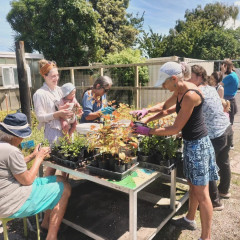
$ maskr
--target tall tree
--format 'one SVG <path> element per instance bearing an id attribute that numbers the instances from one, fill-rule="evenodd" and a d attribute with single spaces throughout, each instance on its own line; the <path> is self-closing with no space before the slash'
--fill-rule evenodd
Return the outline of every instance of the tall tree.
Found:
<path id="1" fill-rule="evenodd" d="M 98 22 L 98 13 L 93 11 L 91 4 L 84 0 L 73 0 L 69 1 L 59 0 L 19 0 L 11 2 L 12 8 L 8 14 L 7 19 L 13 29 L 16 33 L 15 39 L 24 41 L 26 50 L 31 52 L 35 50 L 43 53 L 46 58 L 56 60 L 59 66 L 85 65 L 92 61 L 98 60 L 103 52 L 99 46 L 100 42 L 99 32 L 103 31 Z"/>
<path id="2" fill-rule="evenodd" d="M 158 34 L 152 32 L 151 29 L 149 35 L 142 35 L 146 38 L 140 38 L 140 48 L 145 50 L 147 52 L 151 52 L 151 56 L 155 57 L 176 55 L 182 57 L 188 57 L 206 59 L 222 59 L 226 57 L 235 58 L 240 56 L 240 44 L 239 42 L 240 30 L 227 30 L 224 26 L 227 20 L 231 19 L 236 20 L 238 13 L 238 8 L 233 5 L 229 6 L 218 2 L 213 4 L 207 4 L 203 9 L 200 5 L 195 9 L 191 10 L 186 10 L 185 15 L 185 20 L 177 20 L 175 28 L 169 30 L 169 35 L 163 38 Z M 151 46 L 153 41 L 155 48 Z"/>
<path id="3" fill-rule="evenodd" d="M 202 35 L 197 44 L 194 52 L 193 57 L 196 57 L 202 59 L 222 59 L 226 58 L 235 59 L 239 57 L 240 49 L 239 41 L 236 39 L 232 32 L 232 31 L 221 29 L 214 29 L 214 30 L 206 32 Z"/>
<path id="4" fill-rule="evenodd" d="M 102 28 L 100 29 L 103 31 L 99 32 L 101 39 L 101 48 L 105 50 L 105 54 L 111 53 L 123 50 L 125 48 L 133 46 L 137 36 L 142 26 L 143 19 L 143 15 L 140 17 L 137 16 L 133 17 L 132 14 L 127 14 L 126 9 L 128 8 L 129 0 L 89 0 L 92 4 L 94 9 L 100 16 L 98 20 Z"/>
<path id="5" fill-rule="evenodd" d="M 153 28 L 150 28 L 148 33 L 144 31 L 137 41 L 138 45 L 138 48 L 141 49 L 142 53 L 145 56 L 143 57 L 154 58 L 161 56 L 166 50 L 167 45 L 167 41 L 165 41 L 166 37 L 161 35 L 162 34 L 154 33 L 152 29 Z"/>
<path id="6" fill-rule="evenodd" d="M 206 4 L 204 8 L 202 8 L 199 4 L 196 9 L 191 10 L 187 9 L 185 13 L 186 23 L 188 20 L 199 19 L 205 19 L 209 20 L 214 27 L 223 27 L 227 20 L 231 18 L 235 21 L 238 15 L 239 11 L 238 7 L 233 5 L 229 6 L 225 4 L 220 2 L 217 2 L 213 4 L 212 3 Z"/>

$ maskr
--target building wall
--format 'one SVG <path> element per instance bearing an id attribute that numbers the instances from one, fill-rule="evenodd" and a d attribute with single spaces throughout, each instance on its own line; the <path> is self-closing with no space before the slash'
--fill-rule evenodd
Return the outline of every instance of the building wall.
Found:
<path id="1" fill-rule="evenodd" d="M 20 108 L 20 103 L 19 90 L 18 88 L 10 89 L 4 87 L 0 87 L 0 110 L 7 110 L 7 108 L 10 110 L 16 110 Z M 31 88 L 32 93 L 42 86 L 43 82 L 43 80 L 39 73 L 38 61 L 43 58 L 43 54 L 37 54 L 25 53 L 26 64 L 29 65 L 31 72 L 32 90 Z M 7 65 L 13 64 L 16 65 L 16 59 L 15 52 L 0 52 L 0 64 Z"/>

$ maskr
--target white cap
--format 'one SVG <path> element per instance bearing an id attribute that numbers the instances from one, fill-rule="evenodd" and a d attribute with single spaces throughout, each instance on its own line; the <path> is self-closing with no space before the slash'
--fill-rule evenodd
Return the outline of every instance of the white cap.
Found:
<path id="1" fill-rule="evenodd" d="M 75 86 L 71 83 L 67 83 L 65 84 L 61 87 L 63 95 L 63 97 L 65 97 L 71 93 L 75 88 Z"/>
<path id="2" fill-rule="evenodd" d="M 182 69 L 181 65 L 175 62 L 168 62 L 164 64 L 163 64 L 160 69 L 159 71 L 159 75 L 157 83 L 156 82 L 155 87 L 161 87 L 166 80 L 168 78 L 174 75 L 178 75 L 182 73 Z"/>

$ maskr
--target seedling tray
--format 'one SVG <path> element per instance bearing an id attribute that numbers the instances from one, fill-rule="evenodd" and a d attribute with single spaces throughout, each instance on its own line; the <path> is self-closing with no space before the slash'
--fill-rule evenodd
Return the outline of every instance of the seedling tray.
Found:
<path id="1" fill-rule="evenodd" d="M 129 175 L 130 175 L 133 170 L 137 167 L 139 163 L 137 162 L 129 168 L 129 169 L 122 173 L 112 171 L 104 169 L 103 169 L 89 165 L 85 166 L 89 169 L 89 173 L 92 174 L 104 177 L 104 178 L 111 179 L 119 181 L 123 179 Z"/>
<path id="2" fill-rule="evenodd" d="M 81 167 L 83 164 L 83 160 L 79 160 L 75 162 L 60 158 L 54 155 L 51 155 L 51 157 L 50 162 L 52 158 L 52 160 L 55 160 L 53 161 L 60 165 L 62 165 L 66 167 L 68 167 L 72 169 L 75 169 Z"/>
<path id="3" fill-rule="evenodd" d="M 178 162 L 182 161 L 179 159 L 180 160 L 176 160 L 168 166 L 161 165 L 147 162 L 140 162 L 140 166 L 146 168 L 159 171 L 160 172 L 168 174 L 177 167 Z"/>

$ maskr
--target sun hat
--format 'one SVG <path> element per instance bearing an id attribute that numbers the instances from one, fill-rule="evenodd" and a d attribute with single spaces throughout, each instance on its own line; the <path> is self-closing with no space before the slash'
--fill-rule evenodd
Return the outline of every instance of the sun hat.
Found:
<path id="1" fill-rule="evenodd" d="M 23 138 L 26 138 L 30 136 L 32 132 L 27 120 L 27 118 L 25 114 L 17 112 L 17 113 L 7 115 L 3 121 L 4 122 L 0 122 L 0 130 L 8 134 Z"/>
<path id="2" fill-rule="evenodd" d="M 71 93 L 76 87 L 71 83 L 67 83 L 65 84 L 60 88 L 62 89 L 63 97 L 65 97 Z"/>
<path id="3" fill-rule="evenodd" d="M 168 62 L 164 64 L 163 64 L 160 69 L 159 71 L 159 75 L 157 83 L 156 82 L 155 87 L 161 87 L 166 80 L 168 78 L 174 75 L 178 75 L 182 73 L 182 69 L 181 65 L 175 62 Z"/>

